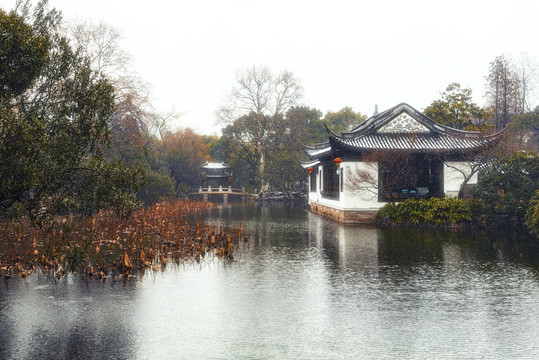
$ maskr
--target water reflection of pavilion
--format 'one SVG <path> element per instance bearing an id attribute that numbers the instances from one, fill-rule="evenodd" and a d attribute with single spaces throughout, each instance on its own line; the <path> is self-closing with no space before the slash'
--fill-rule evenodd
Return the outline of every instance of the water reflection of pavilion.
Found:
<path id="1" fill-rule="evenodd" d="M 333 222 L 328 221 L 327 219 L 312 213 L 308 213 L 309 231 L 309 242 L 311 246 L 315 246 L 320 249 L 324 248 L 327 249 L 340 267 L 375 267 L 378 263 L 378 248 L 379 230 L 374 226 L 369 225 L 357 226 L 346 226 Z"/>
<path id="2" fill-rule="evenodd" d="M 376 268 L 381 271 L 385 268 L 390 269 L 396 267 L 415 267 L 427 265 L 436 267 L 441 266 L 449 267 L 464 262 L 472 262 L 476 260 L 476 254 L 449 242 L 440 241 L 438 233 L 432 231 L 412 229 L 382 229 L 369 225 L 347 226 L 331 221 L 317 214 L 309 213 L 308 218 L 309 233 L 308 237 L 309 245 L 324 251 L 339 267 L 351 269 L 370 268 Z M 459 234 L 443 235 L 450 238 Z"/>

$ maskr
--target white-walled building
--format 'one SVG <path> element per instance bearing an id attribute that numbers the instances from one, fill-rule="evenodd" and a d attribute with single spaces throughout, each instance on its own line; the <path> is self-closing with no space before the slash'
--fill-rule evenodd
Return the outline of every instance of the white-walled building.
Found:
<path id="1" fill-rule="evenodd" d="M 333 133 L 328 128 L 328 141 L 304 149 L 310 160 L 301 165 L 309 171 L 309 202 L 311 211 L 348 223 L 373 222 L 376 213 L 385 203 L 409 198 L 457 196 L 467 177 L 467 185 L 477 184 L 477 160 L 498 137 L 495 135 L 485 136 L 480 133 L 454 129 L 438 124 L 407 104 L 403 103 L 375 115 L 348 132 L 343 132 L 340 136 Z"/>

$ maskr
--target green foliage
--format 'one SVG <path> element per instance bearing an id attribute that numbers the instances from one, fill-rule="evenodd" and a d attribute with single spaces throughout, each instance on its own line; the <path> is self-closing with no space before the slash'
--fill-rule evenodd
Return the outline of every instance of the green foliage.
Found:
<path id="1" fill-rule="evenodd" d="M 539 156 L 532 152 L 518 152 L 496 163 L 488 169 L 479 174 L 479 183 L 475 191 L 475 196 L 483 200 L 485 207 L 484 211 L 486 215 L 501 215 L 516 216 L 521 219 L 524 219 L 530 200 L 535 194 L 536 190 L 539 189 Z"/>
<path id="2" fill-rule="evenodd" d="M 322 114 L 318 109 L 301 106 L 295 106 L 288 109 L 285 115 L 276 119 L 270 116 L 257 114 L 253 112 L 240 117 L 223 129 L 223 135 L 214 145 L 212 156 L 229 164 L 234 174 L 234 180 L 245 186 L 259 186 L 261 178 L 260 170 L 264 161 L 265 182 L 283 191 L 294 190 L 298 185 L 302 187 L 305 180 L 305 172 L 300 165 L 300 161 L 307 159 L 301 144 L 312 144 L 327 141 L 327 133 L 323 125 L 325 122 L 334 132 L 346 131 L 365 120 L 367 116 L 354 112 L 350 107 L 346 107 L 337 112 L 328 112 L 322 120 Z M 260 133 L 259 122 L 273 123 L 271 130 Z M 223 156 L 219 157 L 215 154 L 217 149 Z"/>
<path id="3" fill-rule="evenodd" d="M 538 152 L 539 150 L 539 106 L 533 111 L 516 116 L 513 120 L 509 132 L 512 136 L 512 143 L 520 149 Z"/>
<path id="4" fill-rule="evenodd" d="M 363 121 L 367 119 L 367 115 L 363 115 L 359 112 L 355 113 L 351 107 L 345 107 L 337 112 L 328 111 L 324 117 L 323 121 L 329 129 L 335 133 L 339 133 L 348 131 L 356 127 Z"/>
<path id="5" fill-rule="evenodd" d="M 88 61 L 71 48 L 66 39 L 58 35 L 59 17 L 56 12 L 46 12 L 46 2 L 39 2 L 31 16 L 29 6 L 23 6 L 25 17 L 10 13 L 8 20 L 18 26 L 0 33 L 0 42 L 11 48 L 2 48 L 2 56 L 8 53 L 9 66 L 0 68 L 2 91 L 0 95 L 0 206 L 2 215 L 18 215 L 16 210 L 23 211 L 37 221 L 63 211 L 79 211 L 83 213 L 90 213 L 101 208 L 113 208 L 121 212 L 134 208 L 134 191 L 140 185 L 138 169 L 134 168 L 125 168 L 119 163 L 109 163 L 103 160 L 101 149 L 110 141 L 110 121 L 114 108 L 113 88 L 107 80 L 99 76 L 89 68 Z M 0 15 L 1 23 L 7 20 L 3 11 Z M 20 77 L 21 81 L 13 81 Z"/>
<path id="6" fill-rule="evenodd" d="M 415 225 L 431 224 L 432 225 L 443 225 L 456 224 L 471 221 L 473 212 L 474 204 L 468 200 L 464 199 L 450 198 L 431 198 L 429 199 L 408 199 L 401 203 L 388 203 L 381 208 L 377 215 L 378 222 L 390 222 L 398 224 L 405 223 Z"/>
<path id="7" fill-rule="evenodd" d="M 220 147 L 220 139 L 221 138 L 216 135 L 201 135 L 201 139 L 204 146 L 207 150 L 210 157 L 219 162 L 223 162 L 225 161 L 223 155 L 222 150 Z"/>
<path id="8" fill-rule="evenodd" d="M 482 123 L 489 115 L 487 111 L 481 108 L 471 100 L 472 89 L 461 89 L 460 84 L 453 83 L 447 86 L 446 91 L 441 93 L 442 99 L 433 101 L 424 111 L 424 114 L 433 120 L 441 124 L 458 129 L 478 130 L 474 128 L 478 123 Z"/>
<path id="9" fill-rule="evenodd" d="M 292 136 L 289 138 L 290 142 L 286 144 L 295 149 L 299 149 L 301 143 L 308 144 L 314 144 L 327 141 L 327 133 L 323 125 L 322 117 L 322 113 L 320 110 L 303 106 L 296 107 L 292 107 L 286 114 L 285 121 Z"/>
<path id="10" fill-rule="evenodd" d="M 171 198 L 175 196 L 175 186 L 174 182 L 171 177 L 166 174 L 150 170 L 149 169 L 146 173 L 146 185 L 141 188 L 137 194 L 137 198 L 141 200 L 147 206 L 152 205 L 156 203 L 163 198 Z"/>
<path id="11" fill-rule="evenodd" d="M 251 114 L 240 117 L 234 123 L 227 126 L 223 130 L 222 140 L 220 144 L 226 154 L 226 161 L 231 168 L 236 179 L 241 181 L 244 185 L 250 184 L 254 186 L 259 185 L 259 175 L 261 160 L 261 149 L 262 143 L 259 139 L 260 137 L 257 133 L 257 128 L 252 126 L 256 121 L 256 114 L 252 113 Z M 264 142 L 268 143 L 270 139 L 265 139 Z M 257 142 L 260 146 L 255 146 Z"/>
<path id="12" fill-rule="evenodd" d="M 13 12 L 7 14 L 0 8 L 0 52 L 0 97 L 5 99 L 11 96 L 16 96 L 28 89 L 35 80 L 46 64 L 49 44 L 49 37 L 45 34 L 41 34 L 35 31 L 32 26 L 25 23 L 24 19 Z"/>
<path id="13" fill-rule="evenodd" d="M 208 150 L 208 145 L 204 141 L 204 137 L 197 134 L 192 129 L 184 129 L 168 135 L 160 146 L 160 151 L 163 153 L 161 158 L 170 175 L 175 182 L 178 195 L 185 190 L 178 189 L 181 183 L 183 189 L 198 187 L 200 183 L 199 173 L 201 165 L 209 159 Z"/>
<path id="14" fill-rule="evenodd" d="M 299 165 L 297 154 L 288 147 L 280 146 L 277 150 L 272 153 L 267 166 L 268 182 L 284 192 L 290 189 L 295 191 L 295 184 L 305 181 L 305 172 Z"/>
<path id="15" fill-rule="evenodd" d="M 539 137 L 539 106 L 532 111 L 523 114 L 518 116 L 513 120 L 512 125 L 513 128 L 519 130 L 527 130 L 531 132 L 535 136 L 537 142 L 537 137 Z"/>
<path id="16" fill-rule="evenodd" d="M 526 216 L 526 224 L 529 229 L 531 233 L 539 237 L 539 188 L 535 193 L 535 194 L 531 199 L 529 205 Z"/>

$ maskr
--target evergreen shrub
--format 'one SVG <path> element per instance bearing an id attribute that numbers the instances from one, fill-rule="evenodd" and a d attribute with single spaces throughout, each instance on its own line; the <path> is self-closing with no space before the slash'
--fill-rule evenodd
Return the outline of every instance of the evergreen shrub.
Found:
<path id="1" fill-rule="evenodd" d="M 528 207 L 526 219 L 526 223 L 531 233 L 535 235 L 539 238 L 539 190 L 537 190 L 534 195 L 530 201 L 530 206 Z"/>
<path id="2" fill-rule="evenodd" d="M 417 225 L 446 225 L 462 223 L 471 221 L 475 210 L 481 207 L 477 200 L 473 200 L 452 198 L 432 198 L 428 199 L 408 199 L 401 203 L 389 203 L 380 209 L 377 216 L 378 223 L 388 223 Z"/>

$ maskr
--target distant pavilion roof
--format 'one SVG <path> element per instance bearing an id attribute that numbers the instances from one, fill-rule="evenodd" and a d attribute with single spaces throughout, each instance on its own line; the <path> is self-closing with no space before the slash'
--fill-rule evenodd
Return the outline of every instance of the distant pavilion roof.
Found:
<path id="1" fill-rule="evenodd" d="M 218 163 L 214 162 L 206 162 L 200 167 L 203 169 L 219 169 L 224 170 L 229 169 L 229 166 L 223 162 Z"/>
<path id="2" fill-rule="evenodd" d="M 497 134 L 486 136 L 479 132 L 458 130 L 438 124 L 406 103 L 402 103 L 398 105 L 380 113 L 374 115 L 351 130 L 340 135 L 336 135 L 327 128 L 329 141 L 310 147 L 304 146 L 304 150 L 311 160 L 320 159 L 340 150 L 347 152 L 358 153 L 379 150 L 409 150 L 419 152 L 447 153 L 455 150 L 465 152 L 476 150 L 498 138 Z"/>
<path id="3" fill-rule="evenodd" d="M 228 165 L 222 162 L 221 163 L 213 162 L 207 162 L 201 166 L 201 168 L 204 172 L 204 177 L 207 178 L 227 178 L 231 176 L 230 169 Z"/>

